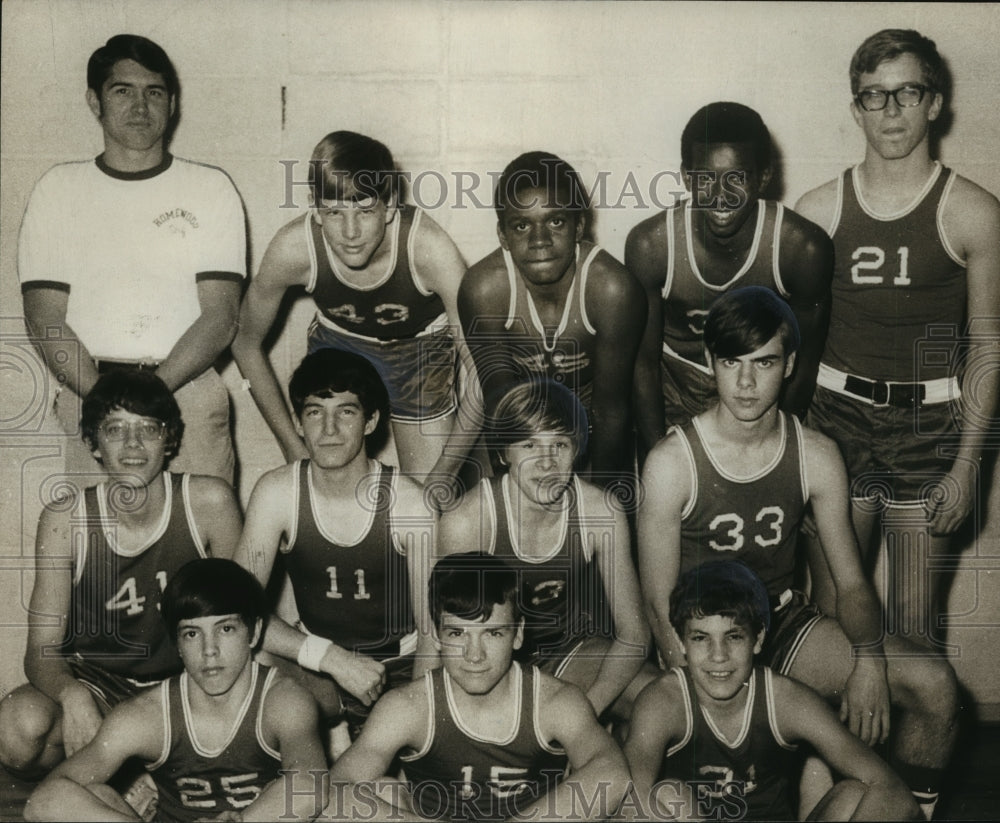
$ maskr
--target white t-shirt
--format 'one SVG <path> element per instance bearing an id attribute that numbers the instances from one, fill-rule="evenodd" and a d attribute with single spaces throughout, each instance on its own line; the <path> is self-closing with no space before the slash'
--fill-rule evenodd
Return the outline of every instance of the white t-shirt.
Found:
<path id="1" fill-rule="evenodd" d="M 181 336 L 201 314 L 196 291 L 198 278 L 222 275 L 242 279 L 246 274 L 244 216 L 241 201 L 230 179 L 221 169 L 176 158 L 167 158 L 165 166 L 138 174 L 118 174 L 92 160 L 55 165 L 36 183 L 22 222 L 17 265 L 22 286 L 37 281 L 69 290 L 67 322 L 94 358 L 163 360 Z"/>

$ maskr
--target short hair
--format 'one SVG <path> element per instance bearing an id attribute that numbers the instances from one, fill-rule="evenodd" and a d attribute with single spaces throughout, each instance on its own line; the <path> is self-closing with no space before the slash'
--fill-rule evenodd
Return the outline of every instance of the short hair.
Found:
<path id="1" fill-rule="evenodd" d="M 682 638 L 687 622 L 691 619 L 718 615 L 732 618 L 735 623 L 748 629 L 755 635 L 770 627 L 770 602 L 766 587 L 757 574 L 741 561 L 726 559 L 706 562 L 682 574 L 670 596 L 669 619 L 678 636 Z"/>
<path id="2" fill-rule="evenodd" d="M 314 149 L 310 160 L 308 178 L 315 206 L 319 206 L 323 200 L 345 200 L 349 191 L 353 199 L 372 197 L 386 203 L 399 193 L 399 175 L 391 152 L 383 143 L 370 137 L 350 131 L 334 131 L 322 138 Z"/>
<path id="3" fill-rule="evenodd" d="M 949 83 L 947 69 L 934 41 L 911 29 L 884 29 L 867 38 L 858 48 L 851 59 L 849 74 L 852 97 L 856 96 L 860 89 L 860 78 L 862 74 L 874 72 L 881 63 L 895 59 L 904 54 L 912 54 L 920 64 L 925 82 L 934 92 L 946 93 Z"/>
<path id="4" fill-rule="evenodd" d="M 789 306 L 777 293 L 768 288 L 760 286 L 749 286 L 727 292 L 717 298 L 712 304 L 706 318 L 704 330 L 704 342 L 709 353 L 715 357 L 739 357 L 755 351 L 768 343 L 777 333 L 780 337 L 786 357 L 799 349 L 800 335 L 797 319 Z"/>
<path id="5" fill-rule="evenodd" d="M 550 432 L 566 435 L 572 439 L 578 458 L 586 452 L 588 440 L 588 419 L 586 411 L 577 396 L 564 385 L 546 378 L 534 378 L 517 384 L 505 392 L 488 416 L 486 431 L 488 447 L 499 452 L 512 444 L 543 432 Z"/>
<path id="6" fill-rule="evenodd" d="M 429 583 L 429 605 L 434 626 L 439 627 L 443 612 L 447 612 L 465 620 L 487 620 L 492 614 L 495 606 L 510 602 L 514 621 L 520 621 L 518 573 L 500 557 L 478 551 L 446 555 L 438 561 L 432 571 Z"/>
<path id="7" fill-rule="evenodd" d="M 161 596 L 160 611 L 172 638 L 176 639 L 178 627 L 181 621 L 196 618 L 237 614 L 252 633 L 258 620 L 264 621 L 269 613 L 268 601 L 261 585 L 251 573 L 232 560 L 212 557 L 193 560 L 181 567 L 169 580 Z"/>
<path id="8" fill-rule="evenodd" d="M 505 210 L 510 206 L 526 207 L 532 204 L 521 196 L 522 191 L 533 188 L 545 190 L 547 199 L 544 206 L 561 208 L 582 218 L 588 207 L 587 197 L 578 173 L 570 164 L 552 153 L 541 151 L 532 151 L 520 155 L 508 164 L 499 177 L 494 192 L 494 205 L 498 218 L 502 222 Z"/>
<path id="9" fill-rule="evenodd" d="M 390 401 L 387 389 L 376 367 L 364 356 L 351 352 L 330 348 L 323 348 L 306 355 L 292 375 L 289 385 L 289 395 L 296 417 L 301 417 L 307 397 L 312 396 L 323 398 L 332 397 L 334 393 L 351 392 L 358 397 L 366 419 L 370 419 L 375 412 L 379 412 L 379 419 L 375 429 L 366 439 L 366 447 L 369 454 L 377 452 L 387 439 L 390 414 Z"/>
<path id="10" fill-rule="evenodd" d="M 151 371 L 142 369 L 115 369 L 100 376 L 82 402 L 81 434 L 84 441 L 92 451 L 98 444 L 97 435 L 99 427 L 110 412 L 120 410 L 159 420 L 166 425 L 165 454 L 172 457 L 179 449 L 184 429 L 184 425 L 176 399 L 161 378 Z"/>
<path id="11" fill-rule="evenodd" d="M 176 70 L 163 48 L 148 38 L 132 34 L 119 34 L 110 38 L 105 45 L 95 50 L 88 61 L 87 72 L 87 86 L 100 97 L 104 84 L 110 76 L 115 64 L 121 60 L 132 59 L 149 71 L 160 74 L 163 78 L 168 94 L 172 97 L 178 97 L 180 90 L 179 81 Z"/>
<path id="12" fill-rule="evenodd" d="M 770 133 L 759 114 L 752 108 L 736 102 L 721 101 L 707 104 L 693 114 L 682 131 L 681 140 L 681 152 L 682 166 L 689 171 L 693 170 L 693 145 L 698 144 L 710 145 L 717 144 L 747 144 L 752 146 L 757 170 L 762 171 L 772 166 L 772 143 Z"/>

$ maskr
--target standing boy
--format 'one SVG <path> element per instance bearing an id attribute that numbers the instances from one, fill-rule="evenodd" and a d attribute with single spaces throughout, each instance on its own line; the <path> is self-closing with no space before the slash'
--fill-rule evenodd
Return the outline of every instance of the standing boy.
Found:
<path id="1" fill-rule="evenodd" d="M 29 609 L 34 618 L 29 630 L 24 665 L 29 682 L 0 701 L 0 759 L 7 768 L 29 776 L 44 773 L 91 741 L 111 706 L 181 671 L 181 661 L 158 615 L 162 591 L 176 571 L 188 561 L 209 555 L 228 558 L 238 542 L 242 519 L 232 488 L 219 478 L 171 473 L 164 467 L 179 448 L 184 427 L 174 395 L 154 373 L 144 371 L 114 371 L 100 377 L 84 401 L 81 426 L 85 442 L 106 473 L 105 482 L 50 503 L 40 515 L 36 547 L 36 576 Z"/>
<path id="2" fill-rule="evenodd" d="M 619 262 L 584 238 L 586 201 L 577 172 L 562 159 L 544 152 L 529 152 L 510 162 L 499 179 L 494 193 L 500 247 L 468 270 L 459 292 L 459 310 L 469 347 L 476 365 L 488 409 L 512 385 L 539 374 L 563 383 L 579 396 L 589 416 L 591 428 L 590 466 L 594 480 L 602 486 L 632 471 L 630 400 L 635 357 L 645 316 L 645 304 L 641 287 Z"/>
<path id="3" fill-rule="evenodd" d="M 682 170 L 690 197 L 635 226 L 628 236 L 624 263 L 646 290 L 649 314 L 636 368 L 637 423 L 643 447 L 648 451 L 672 425 L 679 425 L 710 407 L 716 397 L 712 374 L 703 352 L 703 322 L 712 301 L 726 291 L 749 285 L 768 286 L 788 301 L 798 320 L 803 342 L 794 376 L 786 388 L 782 408 L 804 416 L 812 394 L 828 316 L 833 246 L 818 227 L 764 195 L 773 175 L 771 135 L 757 112 L 736 102 L 714 102 L 699 109 L 687 123 L 681 137 Z"/>
<path id="4" fill-rule="evenodd" d="M 685 782 L 693 795 L 689 802 L 696 815 L 710 819 L 795 820 L 794 781 L 798 774 L 793 753 L 800 743 L 809 743 L 841 778 L 808 815 L 809 820 L 920 820 L 918 807 L 902 782 L 881 759 L 842 726 L 826 704 L 812 690 L 753 661 L 761 651 L 770 622 L 769 596 L 760 578 L 739 561 L 721 560 L 706 563 L 684 573 L 670 597 L 670 621 L 684 648 L 686 667 L 673 669 L 643 691 L 637 701 L 625 750 L 638 795 L 651 817 L 660 819 L 654 786 L 663 779 Z"/>
<path id="5" fill-rule="evenodd" d="M 628 774 L 624 758 L 611 737 L 597 723 L 589 703 L 577 688 L 511 659 L 523 640 L 523 620 L 518 609 L 518 577 L 500 558 L 471 552 L 442 558 L 432 573 L 429 599 L 443 666 L 428 673 L 419 681 L 387 694 L 376 706 L 363 734 L 332 767 L 330 815 L 349 813 L 357 802 L 377 804 L 392 819 L 496 820 L 511 817 L 526 820 L 604 819 L 613 813 L 625 791 Z M 384 779 L 398 754 L 405 770 L 407 787 Z M 571 776 L 561 779 L 568 760 Z"/>
<path id="6" fill-rule="evenodd" d="M 25 811 L 28 820 L 139 820 L 106 781 L 130 758 L 140 758 L 159 790 L 157 819 L 176 821 L 216 820 L 255 821 L 312 819 L 322 806 L 326 773 L 324 756 L 317 732 L 317 705 L 304 689 L 251 659 L 260 638 L 267 609 L 264 592 L 254 577 L 230 560 L 211 558 L 189 562 L 171 579 L 161 601 L 162 619 L 184 663 L 183 673 L 116 707 L 91 743 L 63 763 L 33 792 Z"/>
<path id="7" fill-rule="evenodd" d="M 670 666 L 680 663 L 679 643 L 669 624 L 669 596 L 680 574 L 717 556 L 741 559 L 765 582 L 772 607 L 772 630 L 764 651 L 766 664 L 814 688 L 826 699 L 840 702 L 840 717 L 863 742 L 873 744 L 889 737 L 890 701 L 899 714 L 892 743 L 893 766 L 931 812 L 955 740 L 958 708 L 957 685 L 952 669 L 944 660 L 919 654 L 915 645 L 897 636 L 882 637 L 879 605 L 874 590 L 864 575 L 849 518 L 847 476 L 836 444 L 777 409 L 782 384 L 793 369 L 799 334 L 789 306 L 769 288 L 749 287 L 724 294 L 713 304 L 705 324 L 705 344 L 720 396 L 717 404 L 665 438 L 651 451 L 643 476 L 646 498 L 638 516 L 640 574 L 658 649 Z M 834 618 L 825 616 L 794 587 L 800 568 L 796 555 L 797 534 L 807 502 L 811 505 L 827 563 L 836 587 Z"/>
<path id="8" fill-rule="evenodd" d="M 276 375 L 262 348 L 287 290 L 300 285 L 313 296 L 319 312 L 309 330 L 308 352 L 327 347 L 353 352 L 371 360 L 389 390 L 393 433 L 401 470 L 417 478 L 453 479 L 478 431 L 479 422 L 467 412 L 459 429 L 454 390 L 457 351 L 464 368 L 469 368 L 459 325 L 456 298 L 466 264 L 451 238 L 423 210 L 401 203 L 400 177 L 389 149 L 377 140 L 348 131 L 336 131 L 323 138 L 313 151 L 309 174 L 312 203 L 308 213 L 286 224 L 273 238 L 244 299 L 240 314 L 240 330 L 233 344 L 234 356 L 255 400 L 289 462 L 309 456 L 308 451 L 287 408 Z M 472 371 L 464 379 L 463 392 L 475 378 Z"/>
<path id="9" fill-rule="evenodd" d="M 351 733 L 356 736 L 370 708 L 388 684 L 411 679 L 418 636 L 416 630 L 425 609 L 427 569 L 432 557 L 435 514 L 426 506 L 422 488 L 413 480 L 372 458 L 387 435 L 390 399 L 375 367 L 361 355 L 324 347 L 305 357 L 288 384 L 298 432 L 310 457 L 270 471 L 257 482 L 247 509 L 247 521 L 235 559 L 266 584 L 280 550 L 290 580 L 299 617 L 297 629 L 275 616 L 270 621 L 264 639 L 264 650 L 299 663 L 290 670 L 319 699 L 326 720 L 346 714 Z M 430 662 L 422 656 L 417 660 L 418 670 Z"/>
<path id="10" fill-rule="evenodd" d="M 1000 361 L 1000 204 L 994 196 L 931 158 L 930 135 L 946 104 L 947 70 L 934 42 L 912 30 L 887 29 L 870 36 L 856 51 L 850 65 L 852 112 L 867 141 L 864 161 L 802 197 L 796 207 L 832 236 L 836 254 L 830 328 L 808 424 L 833 438 L 842 450 L 851 482 L 852 519 L 866 566 L 872 570 L 884 530 L 887 537 L 887 612 L 899 632 L 927 646 L 944 645 L 934 633 L 938 585 L 928 557 L 947 553 L 952 536 L 976 504 L 984 439 L 996 408 Z M 812 563 L 818 596 L 824 603 L 831 589 L 821 564 Z"/>
<path id="11" fill-rule="evenodd" d="M 172 62 L 159 45 L 135 34 L 116 35 L 92 54 L 87 67 L 87 104 L 103 129 L 104 152 L 94 160 L 58 164 L 37 182 L 24 216 L 18 245 L 18 268 L 27 327 L 59 384 L 54 407 L 63 429 L 73 436 L 66 442 L 68 474 L 100 471 L 77 438 L 81 400 L 104 372 L 121 369 L 153 371 L 174 392 L 185 422 L 185 439 L 175 463 L 176 470 L 217 476 L 232 482 L 235 462 L 231 439 L 228 392 L 212 365 L 236 334 L 240 293 L 246 270 L 244 214 L 240 198 L 228 176 L 220 169 L 171 156 L 166 146 L 179 117 L 179 81 Z"/>
<path id="12" fill-rule="evenodd" d="M 631 553 L 630 531 L 618 499 L 576 476 L 573 470 L 587 451 L 587 418 L 580 402 L 568 388 L 553 381 L 536 379 L 512 387 L 493 409 L 487 430 L 488 444 L 502 466 L 501 473 L 471 489 L 458 507 L 441 516 L 438 553 L 449 554 L 477 549 L 502 558 L 517 571 L 522 591 L 517 605 L 526 622 L 521 656 L 553 675 L 579 686 L 586 694 L 598 716 L 615 703 L 637 675 L 645 659 L 649 637 Z M 625 702 L 638 694 L 638 683 Z"/>

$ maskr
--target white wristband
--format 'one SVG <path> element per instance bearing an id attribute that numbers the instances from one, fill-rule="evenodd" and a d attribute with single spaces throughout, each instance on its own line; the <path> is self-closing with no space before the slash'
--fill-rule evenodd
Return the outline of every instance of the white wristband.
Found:
<path id="1" fill-rule="evenodd" d="M 329 648 L 333 645 L 333 641 L 309 633 L 301 645 L 297 655 L 297 661 L 302 667 L 316 672 L 320 671 L 322 660 Z"/>

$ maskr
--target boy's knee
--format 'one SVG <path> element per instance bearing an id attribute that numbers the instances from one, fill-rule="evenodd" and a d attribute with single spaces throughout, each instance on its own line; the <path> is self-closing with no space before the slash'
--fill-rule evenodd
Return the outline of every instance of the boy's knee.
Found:
<path id="1" fill-rule="evenodd" d="M 43 759 L 48 741 L 58 720 L 58 712 L 50 700 L 29 687 L 21 687 L 10 694 L 0 702 L 0 762 L 6 767 L 20 773 L 30 771 Z"/>
<path id="2" fill-rule="evenodd" d="M 953 668 L 946 660 L 931 655 L 909 659 L 904 665 L 905 678 L 902 691 L 903 695 L 910 694 L 909 707 L 939 717 L 950 725 L 954 723 L 960 708 L 958 680 Z"/>

